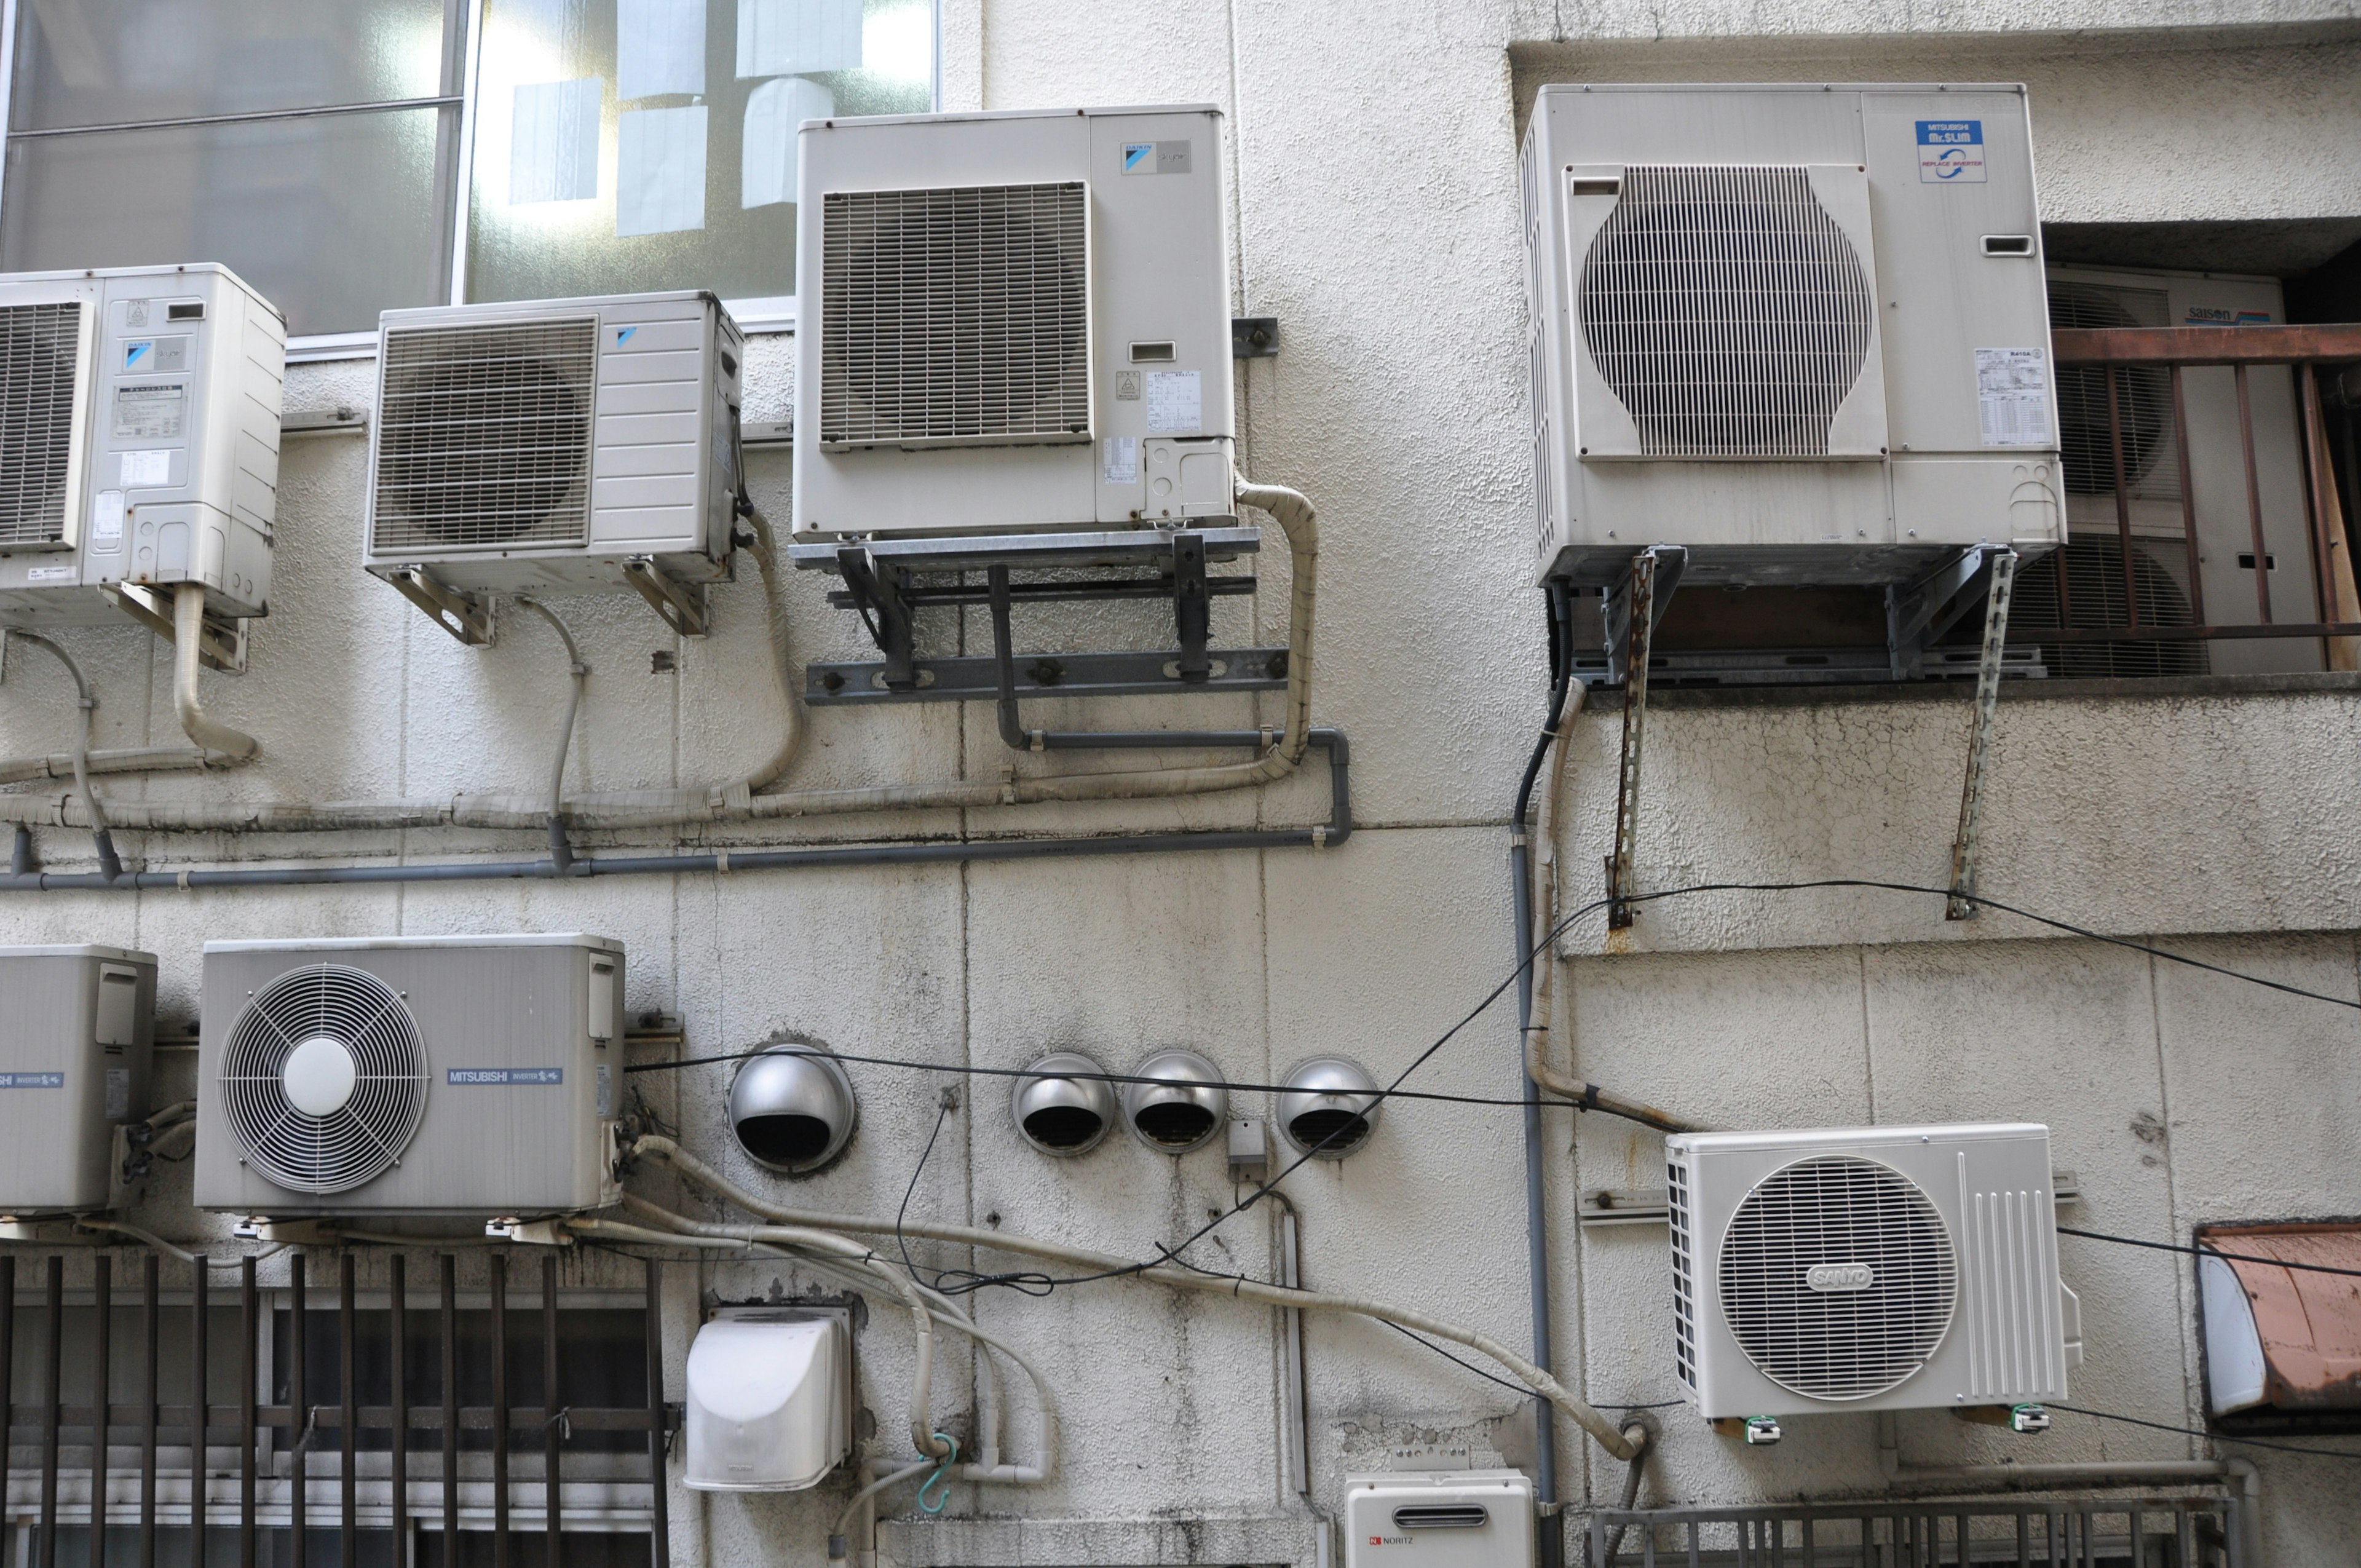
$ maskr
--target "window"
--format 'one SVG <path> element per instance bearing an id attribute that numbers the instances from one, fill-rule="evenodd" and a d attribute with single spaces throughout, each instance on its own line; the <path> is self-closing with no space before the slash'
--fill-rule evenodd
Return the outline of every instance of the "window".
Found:
<path id="1" fill-rule="evenodd" d="M 384 308 L 690 287 L 717 292 L 754 325 L 790 320 L 795 286 L 795 128 L 806 117 L 927 112 L 935 96 L 936 0 L 5 0 L 6 143 L 0 169 L 0 270 L 49 270 L 204 260 L 226 262 L 286 312 L 299 356 L 366 345 Z"/>

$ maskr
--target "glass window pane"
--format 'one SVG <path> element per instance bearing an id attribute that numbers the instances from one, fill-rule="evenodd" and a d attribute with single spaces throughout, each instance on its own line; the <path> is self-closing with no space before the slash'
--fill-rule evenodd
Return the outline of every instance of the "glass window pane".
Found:
<path id="1" fill-rule="evenodd" d="M 226 263 L 287 313 L 291 334 L 372 330 L 384 308 L 435 303 L 446 299 L 447 220 L 436 174 L 438 137 L 454 110 L 417 109 L 231 125 L 10 140 L 0 227 L 0 270 L 43 270 L 202 261 Z"/>
<path id="2" fill-rule="evenodd" d="M 480 59 L 469 236 L 468 297 L 480 301 L 698 288 L 735 300 L 795 293 L 795 134 L 803 118 L 926 112 L 933 101 L 931 0 L 489 0 Z"/>
<path id="3" fill-rule="evenodd" d="M 20 8 L 11 128 L 27 129 L 432 96 L 443 92 L 445 0 L 25 0 Z"/>

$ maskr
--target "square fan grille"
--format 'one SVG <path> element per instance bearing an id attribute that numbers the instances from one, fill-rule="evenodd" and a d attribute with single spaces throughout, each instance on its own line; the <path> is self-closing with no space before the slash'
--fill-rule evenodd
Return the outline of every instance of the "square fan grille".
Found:
<path id="1" fill-rule="evenodd" d="M 81 302 L 62 302 L 0 307 L 0 546 L 36 546 L 63 543 L 68 508 L 81 331 Z"/>
<path id="2" fill-rule="evenodd" d="M 1875 312 L 1868 275 L 1851 240 L 1821 203 L 1803 166 L 1632 166 L 1624 169 L 1616 207 L 1598 231 L 1581 267 L 1577 291 L 1582 335 L 1601 377 L 1628 410 L 1638 430 L 1642 456 L 1795 457 L 1827 455 L 1835 415 L 1860 378 L 1872 340 Z"/>
<path id="3" fill-rule="evenodd" d="M 1078 182 L 903 191 L 829 192 L 824 199 L 820 424 L 827 447 L 964 445 L 1089 440 L 1087 189 Z"/>
<path id="4" fill-rule="evenodd" d="M 378 553 L 504 548 L 545 544 L 581 544 L 588 537 L 598 356 L 598 319 L 584 317 L 392 329 L 386 334 L 376 447 L 373 539 Z"/>

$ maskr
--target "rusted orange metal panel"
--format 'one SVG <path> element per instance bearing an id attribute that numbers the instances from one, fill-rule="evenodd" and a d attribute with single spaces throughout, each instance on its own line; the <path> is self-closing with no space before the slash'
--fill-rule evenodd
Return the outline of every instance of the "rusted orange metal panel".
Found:
<path id="1" fill-rule="evenodd" d="M 2091 329 L 2063 329 L 2053 332 L 2053 356 L 2059 364 L 2179 364 L 2191 366 L 2361 361 L 2361 323 Z"/>
<path id="2" fill-rule="evenodd" d="M 2361 1277 L 2312 1271 L 2320 1267 L 2361 1271 L 2361 1223 L 2207 1227 L 2197 1232 L 2197 1245 L 2234 1255 L 2224 1258 L 2247 1297 L 2266 1359 L 2266 1403 L 2280 1410 L 2347 1411 L 2361 1409 Z M 2290 1268 L 2253 1258 L 2276 1259 L 2313 1268 Z"/>

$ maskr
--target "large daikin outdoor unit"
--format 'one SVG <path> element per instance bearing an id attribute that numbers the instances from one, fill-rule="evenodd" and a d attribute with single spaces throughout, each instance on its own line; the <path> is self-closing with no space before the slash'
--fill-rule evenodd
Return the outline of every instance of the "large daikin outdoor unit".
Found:
<path id="1" fill-rule="evenodd" d="M 151 953 L 86 945 L 0 948 L 0 1214 L 16 1218 L 45 1213 L 92 1212 L 108 1207 L 115 1177 L 115 1128 L 148 1115 L 157 961 Z"/>
<path id="2" fill-rule="evenodd" d="M 739 478 L 737 440 L 743 336 L 712 294 L 676 292 L 389 311 L 380 319 L 379 379 L 371 449 L 365 563 L 464 641 L 489 640 L 489 597 L 637 589 L 677 631 L 702 632 L 704 587 L 729 576 Z"/>
<path id="3" fill-rule="evenodd" d="M 1667 1140 L 1676 1377 L 1702 1415 L 1716 1420 L 1848 1410 L 2008 1407 L 2063 1398 L 2068 1369 L 2081 1359 L 2078 1302 L 2059 1280 L 2048 1128 L 2037 1124 L 1993 1124 L 1814 1131 L 1676 1135 Z"/>
<path id="4" fill-rule="evenodd" d="M 1233 516 L 1234 421 L 1227 226 L 1220 112 L 1207 104 L 1160 108 L 1016 112 L 806 122 L 798 142 L 805 218 L 799 228 L 794 531 L 802 539 L 1123 529 Z"/>
<path id="5" fill-rule="evenodd" d="M 258 1216 L 539 1216 L 592 1210 L 619 1201 L 614 1128 L 622 1067 L 622 947 L 606 938 L 558 935 L 209 942 L 204 948 L 194 1195 L 197 1207 Z"/>
<path id="6" fill-rule="evenodd" d="M 1540 89 L 1524 148 L 1524 214 L 1529 262 L 1539 576 L 1611 587 L 1638 551 L 1659 543 L 1686 548 L 1686 581 L 1708 586 L 1905 584 L 1980 544 L 2047 552 L 2064 538 L 2050 352 L 2025 93 L 2015 85 L 1552 85 Z"/>
<path id="7" fill-rule="evenodd" d="M 286 328 L 275 308 L 224 266 L 195 264 L 0 276 L 0 624 L 21 628 L 118 622 L 144 609 L 169 625 L 171 612 L 141 591 L 203 584 L 208 610 L 228 619 L 266 614 L 269 592 Z"/>

